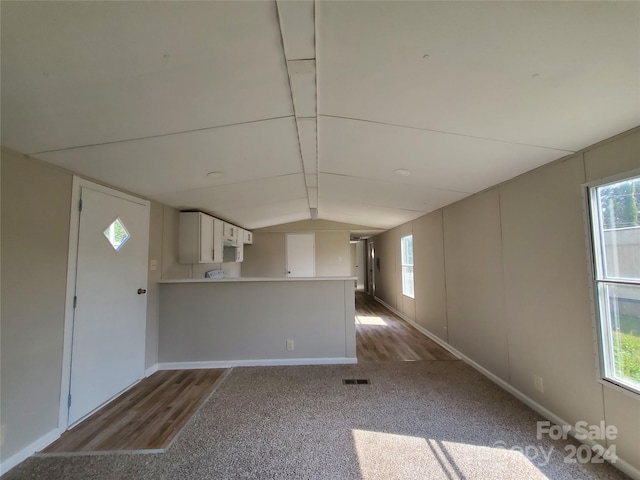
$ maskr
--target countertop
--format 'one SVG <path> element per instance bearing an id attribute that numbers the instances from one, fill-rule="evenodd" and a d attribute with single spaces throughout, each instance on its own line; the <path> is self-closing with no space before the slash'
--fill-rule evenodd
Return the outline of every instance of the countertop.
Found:
<path id="1" fill-rule="evenodd" d="M 185 279 L 171 279 L 161 280 L 157 283 L 163 284 L 184 283 L 227 283 L 250 282 L 284 282 L 307 281 L 356 281 L 358 277 L 282 277 L 284 278 L 239 277 L 235 278 L 229 277 L 211 279 L 207 278 Z"/>

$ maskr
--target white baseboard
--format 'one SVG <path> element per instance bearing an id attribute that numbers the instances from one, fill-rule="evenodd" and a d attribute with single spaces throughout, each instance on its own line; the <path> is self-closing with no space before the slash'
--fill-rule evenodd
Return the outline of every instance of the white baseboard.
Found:
<path id="1" fill-rule="evenodd" d="M 231 368 L 234 367 L 260 366 L 283 366 L 306 365 L 346 364 L 353 364 L 357 363 L 357 358 L 345 357 L 336 357 L 332 358 L 303 358 L 281 359 L 266 359 L 244 360 L 214 361 L 186 362 L 176 362 L 158 363 L 158 370 L 201 369 Z"/>
<path id="2" fill-rule="evenodd" d="M 457 350 L 449 344 L 432 333 L 376 296 L 373 296 L 375 300 L 383 305 L 425 335 L 467 364 L 481 373 L 502 388 L 524 403 L 532 409 L 548 420 L 558 425 L 572 425 L 564 420 L 517 389 L 505 381 Z M 638 480 L 640 480 L 640 470 L 630 464 L 619 457 L 614 465 L 614 466 L 632 478 Z M 595 446 L 595 442 L 587 439 L 578 441 L 591 447 Z M 575 438 L 576 433 L 573 428 L 568 433 Z"/>
<path id="3" fill-rule="evenodd" d="M 622 459 L 618 458 L 614 466 L 621 471 L 630 477 L 635 480 L 640 480 L 640 469 L 637 468 L 631 465 L 627 462 Z"/>
<path id="4" fill-rule="evenodd" d="M 59 429 L 55 428 L 10 457 L 4 460 L 0 464 L 0 475 L 3 475 L 23 461 L 33 454 L 45 448 L 59 438 L 61 434 Z"/>
<path id="5" fill-rule="evenodd" d="M 145 374 L 145 378 L 150 376 L 156 372 L 158 371 L 158 363 L 157 363 L 146 369 Z"/>

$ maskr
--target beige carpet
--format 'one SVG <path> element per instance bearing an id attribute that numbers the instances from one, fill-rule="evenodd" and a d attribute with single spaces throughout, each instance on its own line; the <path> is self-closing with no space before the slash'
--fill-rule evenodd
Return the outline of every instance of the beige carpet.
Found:
<path id="1" fill-rule="evenodd" d="M 537 414 L 469 367 L 458 361 L 396 362 L 342 366 L 238 368 L 233 370 L 213 396 L 191 420 L 166 454 L 120 455 L 30 458 L 2 479 L 84 479 L 154 479 L 362 479 L 621 479 L 627 477 L 607 464 L 568 464 L 564 462 L 566 443 L 536 438 L 536 421 L 541 419 Z M 342 385 L 342 378 L 369 378 L 371 385 Z M 510 448 L 517 447 L 528 452 L 528 457 Z"/>

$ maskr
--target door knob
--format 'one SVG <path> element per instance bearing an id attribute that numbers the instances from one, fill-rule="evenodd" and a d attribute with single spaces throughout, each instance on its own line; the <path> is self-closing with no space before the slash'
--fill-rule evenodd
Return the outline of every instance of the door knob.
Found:
<path id="1" fill-rule="evenodd" d="M 147 293 L 146 289 L 139 288 L 137 291 L 138 296 L 139 295 L 142 295 Z"/>

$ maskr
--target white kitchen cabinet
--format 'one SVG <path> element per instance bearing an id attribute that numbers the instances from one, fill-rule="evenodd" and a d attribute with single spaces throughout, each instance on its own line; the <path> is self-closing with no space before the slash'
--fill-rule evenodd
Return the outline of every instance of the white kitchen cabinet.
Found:
<path id="1" fill-rule="evenodd" d="M 244 237 L 244 230 L 238 227 L 238 239 L 237 246 L 233 247 L 227 246 L 224 247 L 224 262 L 242 262 L 244 258 L 244 245 L 243 241 Z"/>
<path id="2" fill-rule="evenodd" d="M 183 264 L 200 263 L 219 263 L 223 261 L 223 222 L 209 215 L 199 212 L 180 212 L 178 258 L 179 263 Z"/>
<path id="3" fill-rule="evenodd" d="M 239 228 L 234 225 L 224 222 L 223 227 L 223 238 L 224 246 L 232 246 L 234 247 L 238 245 L 239 233 Z"/>
<path id="4" fill-rule="evenodd" d="M 237 243 L 235 258 L 236 256 L 236 262 L 242 262 L 244 258 L 244 237 L 246 230 L 239 228 L 238 231 L 238 245 Z"/>
<path id="5" fill-rule="evenodd" d="M 253 244 L 253 236 L 252 232 L 247 230 L 243 230 L 243 244 Z"/>

